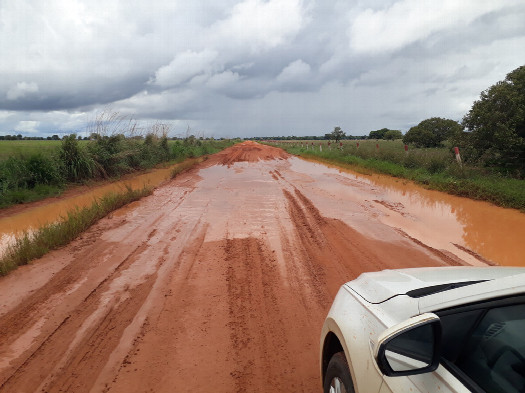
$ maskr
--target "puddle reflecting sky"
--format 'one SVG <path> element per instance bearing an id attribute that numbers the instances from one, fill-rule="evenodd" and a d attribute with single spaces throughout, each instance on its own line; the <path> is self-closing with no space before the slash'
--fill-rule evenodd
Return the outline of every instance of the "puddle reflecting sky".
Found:
<path id="1" fill-rule="evenodd" d="M 328 178 L 344 178 L 354 180 L 351 192 L 356 196 L 390 213 L 379 218 L 388 225 L 401 228 L 411 236 L 428 244 L 442 245 L 446 249 L 454 249 L 450 245 L 455 237 L 463 240 L 460 244 L 488 259 L 502 265 L 525 266 L 525 215 L 517 210 L 498 207 L 488 203 L 455 196 L 432 190 L 428 190 L 411 182 L 382 175 L 364 175 L 348 170 L 335 167 L 328 171 L 325 165 L 315 164 L 316 170 L 312 172 L 312 166 L 307 166 L 310 174 L 318 172 Z M 340 179 L 336 182 L 327 179 L 323 186 L 337 194 L 344 193 L 348 186 Z M 301 164 L 293 161 L 292 167 L 304 172 Z M 359 182 L 370 187 L 359 187 Z"/>

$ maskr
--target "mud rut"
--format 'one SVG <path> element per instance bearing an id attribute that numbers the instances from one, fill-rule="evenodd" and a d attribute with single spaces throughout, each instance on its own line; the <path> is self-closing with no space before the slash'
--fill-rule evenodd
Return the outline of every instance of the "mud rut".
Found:
<path id="1" fill-rule="evenodd" d="M 214 156 L 197 168 L 156 190 L 153 195 L 102 220 L 73 243 L 0 280 L 0 391 L 5 392 L 244 392 L 320 392 L 318 361 L 320 327 L 339 286 L 363 272 L 391 268 L 447 265 L 455 261 L 407 238 L 394 229 L 373 221 L 360 204 L 355 205 L 355 225 L 323 214 L 312 201 L 315 183 L 307 174 L 294 171 L 286 154 L 280 150 L 245 142 Z M 356 183 L 347 187 L 364 187 Z"/>

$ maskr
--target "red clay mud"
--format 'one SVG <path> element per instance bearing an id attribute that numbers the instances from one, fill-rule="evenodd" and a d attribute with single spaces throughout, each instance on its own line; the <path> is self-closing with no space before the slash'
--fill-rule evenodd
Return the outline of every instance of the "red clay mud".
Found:
<path id="1" fill-rule="evenodd" d="M 312 392 L 321 390 L 318 369 L 319 335 L 323 320 L 340 285 L 366 271 L 419 266 L 446 266 L 457 261 L 377 220 L 366 201 L 348 202 L 340 218 L 331 216 L 338 203 L 332 194 L 315 190 L 309 172 L 294 171 L 289 156 L 279 149 L 248 142 L 233 146 L 159 188 L 149 197 L 102 220 L 68 246 L 56 251 L 0 280 L 0 392 L 208 392 Z"/>
<path id="2" fill-rule="evenodd" d="M 237 162 L 256 162 L 262 160 L 268 160 L 285 159 L 291 156 L 283 150 L 278 148 L 266 145 L 262 145 L 251 141 L 245 141 L 231 149 L 228 149 L 213 155 L 209 163 L 226 165 L 230 166 Z"/>

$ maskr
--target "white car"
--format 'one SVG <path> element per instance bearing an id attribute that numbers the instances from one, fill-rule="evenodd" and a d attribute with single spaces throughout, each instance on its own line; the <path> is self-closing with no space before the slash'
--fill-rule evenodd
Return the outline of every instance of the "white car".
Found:
<path id="1" fill-rule="evenodd" d="M 493 267 L 446 267 L 391 270 L 363 274 L 340 288 L 323 326 L 320 344 L 320 365 L 324 392 L 370 393 L 463 392 L 491 392 L 504 393 L 525 392 L 525 268 Z"/>

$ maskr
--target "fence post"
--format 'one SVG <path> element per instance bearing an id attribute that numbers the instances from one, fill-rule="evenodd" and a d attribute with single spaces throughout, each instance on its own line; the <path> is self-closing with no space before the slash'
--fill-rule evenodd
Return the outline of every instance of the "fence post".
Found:
<path id="1" fill-rule="evenodd" d="M 408 145 L 405 144 L 404 147 L 405 153 L 408 154 Z"/>
<path id="2" fill-rule="evenodd" d="M 460 166 L 462 165 L 462 163 L 460 155 L 459 149 L 458 147 L 454 147 L 454 150 L 456 159 Z"/>
<path id="3" fill-rule="evenodd" d="M 319 147 L 320 152 L 322 152 L 322 142 L 321 144 L 320 142 Z"/>

